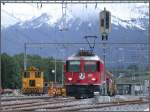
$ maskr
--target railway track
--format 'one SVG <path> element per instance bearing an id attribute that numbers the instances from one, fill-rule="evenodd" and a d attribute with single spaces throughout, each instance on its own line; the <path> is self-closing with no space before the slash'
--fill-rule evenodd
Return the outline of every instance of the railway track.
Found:
<path id="1" fill-rule="evenodd" d="M 59 100 L 51 100 L 47 101 L 49 100 L 43 101 L 29 102 L 24 102 L 16 104 L 6 105 L 2 105 L 3 109 L 3 110 L 7 110 L 21 108 L 32 107 L 36 106 L 40 106 L 50 104 L 55 104 L 59 103 L 63 102 L 61 103 L 73 101 L 71 99 L 67 99 L 61 100 L 57 99 Z"/>
<path id="2" fill-rule="evenodd" d="M 42 99 L 53 98 L 49 96 L 20 96 L 18 97 L 3 97 L 2 96 L 1 101 L 8 101 L 21 100 L 29 100 L 32 99 L 30 100 L 37 99 Z"/>
<path id="3" fill-rule="evenodd" d="M 146 104 L 150 102 L 146 101 L 145 101 L 141 99 L 128 101 L 121 101 L 123 100 L 119 101 L 112 102 L 98 103 L 93 103 L 93 99 L 80 100 L 76 100 L 72 98 L 51 98 L 53 99 L 43 100 L 37 100 L 37 102 L 23 102 L 19 104 L 15 105 L 17 104 L 11 105 L 13 104 L 9 105 L 3 105 L 2 108 L 3 111 L 40 111 L 44 110 L 53 112 L 60 111 L 83 111 L 87 109 L 96 109 L 108 107 L 116 106 L 136 104 Z M 39 101 L 41 102 L 38 102 Z"/>
<path id="4" fill-rule="evenodd" d="M 14 98 L 10 100 L 10 99 L 5 100 L 1 100 L 1 105 L 4 106 L 8 106 L 20 104 L 24 104 L 30 102 L 30 103 L 33 102 L 37 102 L 37 100 L 40 101 L 53 100 L 58 100 L 63 99 L 61 100 L 68 99 L 67 97 L 55 97 L 57 98 L 51 97 L 42 97 L 44 98 L 40 97 L 42 98 L 23 98 L 21 99 L 20 97 L 18 101 L 18 98 Z M 73 97 L 69 97 L 69 99 L 73 98 L 74 99 Z"/>
<path id="5" fill-rule="evenodd" d="M 36 107 L 40 108 L 38 107 L 41 106 L 51 104 L 55 104 L 60 103 L 69 102 L 73 100 L 77 100 L 71 97 L 66 98 L 62 97 L 57 97 L 57 98 L 41 99 L 27 100 L 29 101 L 25 100 L 26 101 L 22 100 L 19 100 L 19 102 L 15 100 L 15 101 L 10 102 L 12 103 L 8 103 L 8 101 L 6 102 L 5 100 L 5 104 L 3 101 L 1 105 L 3 111 L 13 111 L 22 110 L 26 110 L 26 108 Z"/>
<path id="6" fill-rule="evenodd" d="M 117 103 L 112 103 L 104 105 L 96 105 L 95 107 L 89 108 L 90 107 L 86 108 L 81 108 L 77 110 L 77 109 L 75 110 L 79 112 L 88 111 L 93 111 L 93 109 L 97 110 L 109 108 L 110 110 L 113 106 L 113 108 L 116 107 L 121 107 L 125 106 L 129 108 L 129 106 L 132 107 L 135 105 L 138 105 L 138 107 L 141 107 L 141 105 L 149 105 L 149 101 L 135 100 L 131 101 L 124 101 L 119 103 L 115 102 Z M 124 111 L 124 109 L 123 109 L 119 111 Z M 133 110 L 128 110 L 131 111 Z M 139 110 L 134 110 L 137 111 Z M 112 109 L 111 111 L 113 111 Z"/>
<path id="7" fill-rule="evenodd" d="M 52 108 L 50 107 L 46 108 L 46 111 L 54 112 L 63 111 L 81 111 L 81 112 L 88 109 L 97 109 L 109 107 L 118 106 L 124 105 L 139 104 L 143 104 L 148 103 L 150 102 L 146 102 L 141 100 L 131 100 L 133 101 L 128 101 L 114 102 L 101 103 L 91 104 L 83 104 L 68 106 L 67 105 L 64 107 L 57 107 L 57 109 Z"/>

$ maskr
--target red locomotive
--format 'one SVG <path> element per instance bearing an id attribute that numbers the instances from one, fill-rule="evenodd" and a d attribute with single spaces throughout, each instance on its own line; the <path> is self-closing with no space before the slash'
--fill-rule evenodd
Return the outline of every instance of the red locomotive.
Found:
<path id="1" fill-rule="evenodd" d="M 107 92 L 109 96 L 110 94 L 114 95 L 114 91 L 110 91 L 112 87 L 112 82 L 111 77 L 110 77 L 108 72 L 107 71 L 107 76 L 104 75 L 104 62 L 95 54 L 86 50 L 80 50 L 77 54 L 72 56 L 67 59 L 65 65 L 64 69 L 65 80 L 66 92 L 67 96 L 73 96 L 77 98 L 82 98 L 92 97 L 94 96 L 94 92 L 98 92 L 102 95 L 106 94 L 105 93 L 105 83 L 107 83 Z"/>

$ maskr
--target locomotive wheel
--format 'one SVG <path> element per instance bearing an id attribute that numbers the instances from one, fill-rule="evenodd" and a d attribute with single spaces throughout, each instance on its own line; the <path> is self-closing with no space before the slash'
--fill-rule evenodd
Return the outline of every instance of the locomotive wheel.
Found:
<path id="1" fill-rule="evenodd" d="M 113 92 L 113 93 L 109 91 L 107 92 L 108 96 L 115 96 L 115 92 Z"/>
<path id="2" fill-rule="evenodd" d="M 75 99 L 80 99 L 80 97 L 79 96 L 75 96 Z"/>
<path id="3" fill-rule="evenodd" d="M 85 94 L 83 94 L 75 96 L 76 99 L 85 99 L 89 97 L 89 96 Z"/>
<path id="4" fill-rule="evenodd" d="M 83 99 L 83 96 L 75 96 L 75 99 Z"/>
<path id="5" fill-rule="evenodd" d="M 94 94 L 81 94 L 83 95 L 75 96 L 76 99 L 80 99 L 93 98 L 94 96 Z"/>
<path id="6" fill-rule="evenodd" d="M 114 92 L 113 91 L 112 96 L 115 96 L 116 94 L 116 92 Z"/>
<path id="7" fill-rule="evenodd" d="M 107 91 L 107 95 L 110 96 L 111 96 L 111 95 L 110 91 Z"/>
<path id="8" fill-rule="evenodd" d="M 94 94 L 90 94 L 88 98 L 93 98 L 94 96 Z"/>

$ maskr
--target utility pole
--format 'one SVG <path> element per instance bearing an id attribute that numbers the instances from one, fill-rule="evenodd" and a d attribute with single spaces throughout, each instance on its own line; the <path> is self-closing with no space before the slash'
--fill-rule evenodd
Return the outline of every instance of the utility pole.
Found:
<path id="1" fill-rule="evenodd" d="M 148 34 L 149 42 L 149 54 L 148 52 L 149 56 L 149 66 L 148 64 L 149 68 L 148 66 L 149 70 L 148 69 L 149 73 L 150 76 L 150 34 L 148 32 L 149 36 Z M 149 31 L 148 29 L 149 32 L 150 29 L 150 23 L 148 26 Z M 150 6 L 150 1 L 149 4 Z M 149 87 L 150 89 L 150 84 Z M 150 78 L 150 77 L 149 76 L 149 78 Z M 149 99 L 150 101 L 150 98 Z M 150 105 L 149 104 L 149 106 L 150 106 Z"/>
<path id="2" fill-rule="evenodd" d="M 61 62 L 62 62 L 62 75 L 61 80 L 63 86 L 64 83 L 64 63 L 63 58 Z M 62 48 L 61 53 L 62 51 L 62 55 L 64 58 L 64 50 Z M 65 48 L 65 47 L 64 46 L 64 48 Z"/>
<path id="3" fill-rule="evenodd" d="M 106 76 L 107 78 L 106 71 L 106 43 L 104 41 L 103 46 L 103 52 L 104 64 L 104 74 L 105 86 L 105 95 L 107 95 L 107 89 Z"/>
<path id="4" fill-rule="evenodd" d="M 27 43 L 24 43 L 24 70 L 28 69 L 27 68 Z"/>
<path id="5" fill-rule="evenodd" d="M 63 75 L 64 70 L 63 65 L 63 60 L 62 63 L 62 84 L 63 86 L 63 82 L 64 76 L 63 77 L 64 73 Z"/>
<path id="6" fill-rule="evenodd" d="M 62 29 L 61 27 L 60 31 L 67 31 L 68 30 L 66 22 L 68 21 L 66 21 L 67 13 L 67 2 L 66 1 L 62 1 Z"/>
<path id="7" fill-rule="evenodd" d="M 56 57 L 55 59 L 55 84 L 56 82 Z"/>

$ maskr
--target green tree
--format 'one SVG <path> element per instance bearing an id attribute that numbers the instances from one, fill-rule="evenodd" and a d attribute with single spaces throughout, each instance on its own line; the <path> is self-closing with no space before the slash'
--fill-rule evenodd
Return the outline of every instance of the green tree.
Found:
<path id="1" fill-rule="evenodd" d="M 131 66 L 130 64 L 127 68 L 131 70 L 136 70 L 137 71 L 139 69 L 137 65 L 133 64 Z"/>
<path id="2" fill-rule="evenodd" d="M 19 65 L 19 69 L 22 70 L 23 70 L 24 62 L 24 54 L 22 53 L 20 54 L 14 55 L 13 57 L 18 64 Z"/>
<path id="3" fill-rule="evenodd" d="M 2 88 L 10 88 L 14 89 L 16 88 L 20 88 L 21 84 L 19 69 L 19 65 L 18 64 L 15 60 L 16 59 L 14 59 L 6 54 L 7 53 L 5 53 L 1 55 L 1 66 L 2 82 Z"/>

